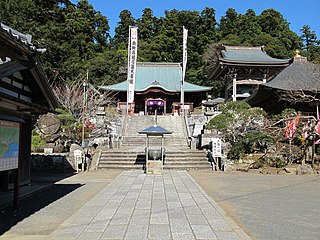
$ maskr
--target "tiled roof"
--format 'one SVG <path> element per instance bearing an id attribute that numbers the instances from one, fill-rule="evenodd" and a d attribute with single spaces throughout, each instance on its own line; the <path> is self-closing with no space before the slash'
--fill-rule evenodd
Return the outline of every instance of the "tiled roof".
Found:
<path id="1" fill-rule="evenodd" d="M 31 86 L 42 96 L 37 96 L 37 103 L 35 102 L 30 103 L 20 98 L 13 97 L 2 92 L 2 97 L 7 98 L 13 98 L 14 101 L 19 101 L 24 104 L 32 106 L 40 112 L 44 109 L 49 110 L 49 109 L 53 110 L 59 105 L 53 93 L 41 64 L 38 64 L 38 54 L 45 51 L 45 49 L 37 49 L 31 42 L 31 35 L 21 33 L 0 22 L 0 79 L 11 75 L 17 72 L 28 69 L 31 77 L 26 77 L 26 81 L 30 82 L 30 86 Z"/>
<path id="2" fill-rule="evenodd" d="M 320 90 L 320 65 L 316 65 L 308 62 L 303 62 L 295 61 L 286 68 L 278 75 L 273 79 L 267 83 L 261 85 L 271 88 L 285 90 Z"/>
<path id="3" fill-rule="evenodd" d="M 137 63 L 136 76 L 135 87 L 135 91 L 145 91 L 152 87 L 157 87 L 169 92 L 180 92 L 181 88 L 182 70 L 180 63 Z M 186 92 L 197 92 L 208 91 L 212 88 L 208 87 L 204 87 L 189 83 L 185 81 L 184 90 Z M 127 91 L 127 81 L 125 81 L 120 83 L 112 85 L 106 86 L 100 86 L 101 89 L 117 91 Z"/>
<path id="4" fill-rule="evenodd" d="M 2 23 L 0 23 L 0 32 L 4 33 L 5 34 L 13 40 L 16 41 L 24 46 L 29 50 L 36 52 L 43 52 L 46 50 L 44 49 L 39 49 L 37 48 L 31 43 L 32 35 L 28 34 L 24 34 Z"/>
<path id="5" fill-rule="evenodd" d="M 232 46 L 223 46 L 223 50 L 221 50 L 221 56 L 223 56 L 219 59 L 222 61 L 234 62 L 251 63 L 264 63 L 269 64 L 278 63 L 285 64 L 289 62 L 289 59 L 279 59 L 273 58 L 266 53 L 263 48 L 264 47 L 254 47 Z"/>

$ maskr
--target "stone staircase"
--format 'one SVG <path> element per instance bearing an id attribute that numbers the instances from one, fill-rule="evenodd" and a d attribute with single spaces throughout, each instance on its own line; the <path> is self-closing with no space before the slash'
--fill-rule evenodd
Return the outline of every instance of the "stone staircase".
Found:
<path id="1" fill-rule="evenodd" d="M 146 162 L 145 152 L 146 142 L 146 136 L 143 134 L 139 134 L 139 132 L 155 124 L 155 116 L 129 116 L 126 124 L 121 146 L 119 149 L 107 149 L 101 152 L 98 164 L 98 169 L 143 169 Z M 211 166 L 207 159 L 205 150 L 191 150 L 188 146 L 186 127 L 184 118 L 179 116 L 157 116 L 157 124 L 173 133 L 170 135 L 165 135 L 164 144 L 165 150 L 164 169 L 210 169 Z M 161 137 L 156 138 L 149 138 L 149 146 L 161 146 Z"/>
<path id="2" fill-rule="evenodd" d="M 157 116 L 157 124 L 162 127 L 173 133 L 173 134 L 164 136 L 164 146 L 171 146 L 179 148 L 183 148 L 188 147 L 186 128 L 183 118 L 178 116 Z M 126 128 L 125 133 L 122 140 L 122 146 L 126 147 L 145 146 L 146 142 L 146 136 L 137 133 L 155 124 L 155 116 L 129 116 L 128 119 Z M 161 145 L 161 138 L 150 138 L 149 142 L 151 146 L 157 146 Z"/>
<path id="3" fill-rule="evenodd" d="M 112 150 L 102 151 L 99 162 L 99 169 L 144 169 L 146 161 L 146 157 L 144 151 L 134 152 L 130 151 L 127 149 L 118 149 Z M 201 150 L 192 150 L 188 149 L 184 151 L 178 150 L 174 151 L 166 152 L 163 166 L 164 170 L 169 169 L 177 169 L 181 170 L 190 169 L 210 169 L 211 166 L 206 157 L 206 152 Z"/>

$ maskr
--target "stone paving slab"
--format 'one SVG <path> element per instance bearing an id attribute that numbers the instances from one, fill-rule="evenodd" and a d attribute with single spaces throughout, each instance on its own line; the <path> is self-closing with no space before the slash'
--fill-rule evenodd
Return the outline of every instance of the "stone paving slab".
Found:
<path id="1" fill-rule="evenodd" d="M 187 171 L 166 171 L 161 175 L 146 175 L 140 170 L 129 170 L 122 173 L 110 184 L 103 189 L 84 206 L 67 220 L 57 229 L 50 235 L 50 239 L 54 239 L 58 240 L 65 239 L 136 239 L 220 239 L 241 240 L 250 238 L 241 228 L 232 221 L 212 198 L 208 196 L 195 180 L 191 177 Z"/>

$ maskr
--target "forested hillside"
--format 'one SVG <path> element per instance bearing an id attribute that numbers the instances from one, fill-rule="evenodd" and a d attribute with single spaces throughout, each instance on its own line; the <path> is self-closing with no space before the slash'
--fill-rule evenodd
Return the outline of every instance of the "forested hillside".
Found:
<path id="1" fill-rule="evenodd" d="M 110 30 L 108 22 L 108 16 L 104 16 L 90 5 L 87 0 L 81 0 L 76 5 L 67 0 L 0 0 L 0 21 L 24 33 L 28 33 L 33 36 L 32 43 L 38 47 L 47 49 L 41 60 L 45 68 L 50 81 L 74 81 L 89 70 L 90 82 L 96 85 L 117 83 L 126 79 L 128 29 L 129 25 L 137 25 L 139 30 L 138 61 L 165 62 L 182 62 L 182 25 L 189 29 L 188 46 L 188 60 L 186 80 L 193 83 L 211 86 L 206 77 L 206 68 L 207 60 L 211 59 L 208 50 L 208 46 L 214 44 L 257 46 L 264 45 L 267 52 L 270 56 L 277 58 L 289 58 L 293 56 L 296 49 L 302 50 L 302 55 L 307 56 L 309 61 L 320 62 L 320 46 L 314 31 L 307 25 L 301 27 L 301 36 L 290 30 L 290 25 L 280 12 L 272 9 L 266 9 L 259 16 L 251 9 L 247 10 L 245 14 L 240 14 L 230 7 L 221 19 L 216 19 L 214 8 L 207 7 L 200 12 L 171 10 L 165 11 L 164 16 L 159 18 L 153 15 L 152 9 L 147 8 L 143 10 L 141 18 L 135 18 L 127 9 L 119 13 L 119 21 L 114 36 L 110 36 Z"/>

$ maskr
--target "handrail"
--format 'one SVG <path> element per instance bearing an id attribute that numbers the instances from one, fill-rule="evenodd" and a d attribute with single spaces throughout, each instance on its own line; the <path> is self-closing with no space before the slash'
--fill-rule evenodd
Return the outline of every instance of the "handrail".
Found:
<path id="1" fill-rule="evenodd" d="M 101 156 L 102 150 L 99 150 L 97 158 L 96 164 L 95 168 L 96 166 L 96 171 L 98 169 Z"/>
<path id="2" fill-rule="evenodd" d="M 187 116 L 184 116 L 185 123 L 187 134 L 188 147 L 191 148 L 192 141 L 192 137 L 190 133 L 189 125 L 188 121 Z"/>
<path id="3" fill-rule="evenodd" d="M 123 126 L 122 124 L 121 135 L 119 137 L 119 147 L 123 146 L 122 145 L 123 137 L 126 131 L 127 126 L 128 116 L 126 115 L 124 115 Z"/>

